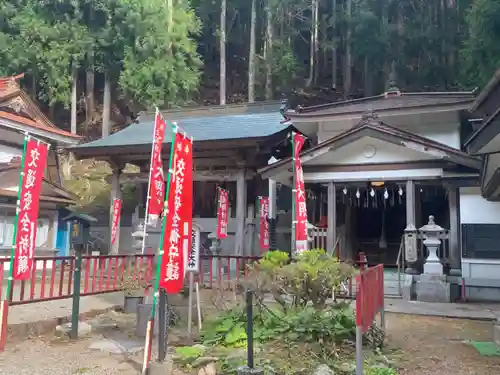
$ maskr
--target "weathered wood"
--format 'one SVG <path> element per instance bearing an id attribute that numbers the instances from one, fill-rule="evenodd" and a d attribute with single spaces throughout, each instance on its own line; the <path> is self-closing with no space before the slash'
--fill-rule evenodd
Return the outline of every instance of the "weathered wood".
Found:
<path id="1" fill-rule="evenodd" d="M 458 188 L 452 188 L 448 190 L 449 211 L 450 221 L 449 243 L 450 249 L 450 254 L 449 252 L 451 268 L 450 273 L 457 276 L 461 275 L 461 261 L 460 238 L 460 212 L 459 205 L 460 205 Z"/>
<path id="2" fill-rule="evenodd" d="M 236 190 L 236 219 L 237 223 L 236 238 L 236 244 L 235 255 L 244 255 L 244 241 L 245 221 L 246 209 L 247 205 L 246 192 L 247 188 L 245 176 L 245 170 L 243 169 L 239 171 L 239 175 L 236 182 L 237 187 Z"/>
<path id="3" fill-rule="evenodd" d="M 335 243 L 336 239 L 336 188 L 334 182 L 329 182 L 328 185 L 327 206 L 328 204 L 327 213 L 328 220 L 327 237 L 327 249 L 329 252 L 334 250 Z"/>
<path id="4" fill-rule="evenodd" d="M 207 182 L 208 181 L 218 182 L 229 181 L 237 181 L 241 174 L 241 169 L 228 169 L 226 170 L 215 170 L 193 171 L 193 181 Z M 142 173 L 122 173 L 120 178 L 121 182 L 138 183 L 147 183 L 149 178 L 149 174 L 144 172 Z M 245 170 L 244 177 L 247 180 L 254 179 L 256 172 L 249 170 Z M 105 179 L 110 183 L 114 177 L 109 176 Z"/>
<path id="5" fill-rule="evenodd" d="M 406 200 L 406 222 L 407 228 L 410 224 L 416 226 L 416 220 L 415 197 L 415 182 L 409 179 L 406 183 L 406 190 L 405 194 Z"/>

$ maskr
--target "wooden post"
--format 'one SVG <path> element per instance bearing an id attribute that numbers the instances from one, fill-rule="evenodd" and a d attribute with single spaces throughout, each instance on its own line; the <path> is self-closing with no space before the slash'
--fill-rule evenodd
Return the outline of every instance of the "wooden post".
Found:
<path id="1" fill-rule="evenodd" d="M 327 236 L 327 251 L 334 254 L 334 248 L 336 240 L 336 188 L 334 182 L 328 182 L 328 194 L 327 203 L 328 207 L 327 212 L 328 221 Z"/>
<path id="2" fill-rule="evenodd" d="M 119 254 L 120 226 L 120 222 L 118 222 L 117 227 L 117 235 L 114 244 L 111 244 L 111 228 L 113 220 L 113 199 L 116 198 L 121 199 L 120 175 L 122 174 L 123 165 L 116 164 L 112 164 L 111 192 L 110 196 L 109 227 L 110 229 L 109 234 L 110 254 Z"/>
<path id="3" fill-rule="evenodd" d="M 236 255 L 244 255 L 244 235 L 245 227 L 246 205 L 246 189 L 245 170 L 242 168 L 238 174 L 236 183 L 237 187 L 236 196 L 236 237 Z"/>
<path id="4" fill-rule="evenodd" d="M 454 187 L 448 190 L 449 211 L 450 221 L 449 243 L 450 255 L 450 275 L 455 276 L 461 276 L 461 260 L 460 237 L 460 212 L 459 189 Z"/>
<path id="5" fill-rule="evenodd" d="M 276 228 L 277 206 L 277 184 L 275 180 L 269 179 L 268 195 L 269 197 L 269 214 L 268 218 L 269 220 L 269 229 L 270 243 L 269 250 L 277 250 L 276 235 Z"/>
<path id="6" fill-rule="evenodd" d="M 406 183 L 406 222 L 407 228 L 411 223 L 414 227 L 416 224 L 416 216 L 415 193 L 415 186 L 414 181 L 410 180 L 409 179 Z"/>

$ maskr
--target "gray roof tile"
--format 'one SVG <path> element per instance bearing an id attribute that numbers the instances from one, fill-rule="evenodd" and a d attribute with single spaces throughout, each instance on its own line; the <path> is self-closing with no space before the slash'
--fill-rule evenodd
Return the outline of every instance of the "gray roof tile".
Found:
<path id="1" fill-rule="evenodd" d="M 258 113 L 229 115 L 185 118 L 178 121 L 179 127 L 189 135 L 193 137 L 194 141 L 227 140 L 270 136 L 284 130 L 289 127 L 290 123 L 282 123 L 283 118 L 277 110 L 269 113 Z M 116 147 L 130 145 L 147 145 L 152 143 L 153 125 L 153 121 L 144 121 L 132 125 L 107 137 L 77 146 L 71 149 L 79 149 L 99 147 Z M 165 139 L 164 143 L 170 143 L 171 139 L 170 127 L 167 127 Z"/>

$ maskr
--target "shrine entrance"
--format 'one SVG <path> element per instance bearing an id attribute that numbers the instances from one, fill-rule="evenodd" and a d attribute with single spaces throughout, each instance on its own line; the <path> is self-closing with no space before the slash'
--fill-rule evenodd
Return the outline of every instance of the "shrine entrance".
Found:
<path id="1" fill-rule="evenodd" d="M 398 256 L 402 248 L 402 237 L 407 224 L 407 213 L 406 184 L 393 182 L 384 183 L 378 182 L 353 185 L 346 185 L 337 192 L 337 215 L 340 240 L 340 254 L 343 259 L 352 260 L 357 259 L 360 252 L 365 253 L 369 264 L 376 264 L 383 263 L 387 268 L 397 267 Z M 442 227 L 449 227 L 449 209 L 446 191 L 441 185 L 415 184 L 415 226 L 418 228 L 424 225 L 429 215 L 433 215 L 438 223 L 442 223 Z"/>

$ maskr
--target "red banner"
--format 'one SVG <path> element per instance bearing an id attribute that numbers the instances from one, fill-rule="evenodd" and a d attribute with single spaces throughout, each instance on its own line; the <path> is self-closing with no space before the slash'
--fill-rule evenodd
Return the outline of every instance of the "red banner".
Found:
<path id="1" fill-rule="evenodd" d="M 184 159 L 184 172 L 182 177 L 183 179 L 183 186 L 181 199 L 182 205 L 181 215 L 180 216 L 183 223 L 182 238 L 184 262 L 184 274 L 186 271 L 186 267 L 191 250 L 192 238 L 192 224 L 193 202 L 193 156 L 192 151 L 193 143 L 191 139 L 185 138 L 184 137 L 182 154 Z"/>
<path id="2" fill-rule="evenodd" d="M 113 245 L 116 241 L 118 231 L 117 231 L 120 220 L 121 210 L 122 204 L 122 200 L 114 197 L 113 202 L 113 213 L 111 231 L 111 244 Z"/>
<path id="3" fill-rule="evenodd" d="M 166 125 L 158 111 L 157 111 L 155 116 L 154 135 L 151 160 L 148 193 L 147 223 L 151 225 L 156 225 L 163 208 L 165 197 L 165 184 L 162 159 L 161 154 L 162 147 L 165 135 L 165 131 Z"/>
<path id="4" fill-rule="evenodd" d="M 191 238 L 192 216 L 192 142 L 181 134 L 177 133 L 175 137 L 172 169 L 167 207 L 166 225 L 164 229 L 163 244 L 164 253 L 162 259 L 160 278 L 160 287 L 165 289 L 167 293 L 172 294 L 180 292 L 183 287 L 185 269 L 184 271 L 185 256 L 187 259 Z M 185 201 L 189 198 L 189 202 Z"/>
<path id="5" fill-rule="evenodd" d="M 259 197 L 259 220 L 260 228 L 259 233 L 261 253 L 265 251 L 269 250 L 269 224 L 268 220 L 269 210 L 269 197 Z"/>
<path id="6" fill-rule="evenodd" d="M 33 259 L 35 252 L 36 237 L 40 195 L 46 166 L 48 150 L 48 145 L 32 138 L 27 140 L 25 149 L 21 183 L 19 196 L 20 198 L 17 216 L 16 229 L 16 233 L 14 245 L 14 260 L 13 277 L 17 280 L 27 280 L 34 265 Z"/>
<path id="7" fill-rule="evenodd" d="M 227 238 L 228 232 L 228 225 L 229 203 L 229 198 L 228 191 L 219 187 L 218 205 L 217 218 L 217 238 L 222 239 Z"/>
<path id="8" fill-rule="evenodd" d="M 296 224 L 295 229 L 296 251 L 300 252 L 308 250 L 307 214 L 304 177 L 303 176 L 303 171 L 300 159 L 300 152 L 305 142 L 305 138 L 301 134 L 293 133 L 293 149 L 295 184 L 294 188 L 295 192 L 295 216 L 294 220 Z"/>

